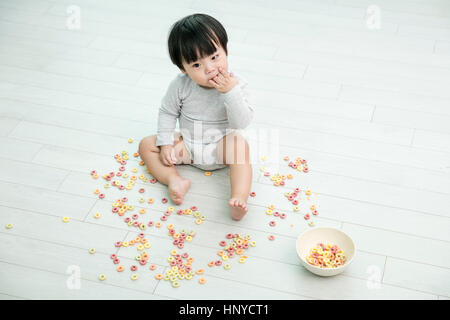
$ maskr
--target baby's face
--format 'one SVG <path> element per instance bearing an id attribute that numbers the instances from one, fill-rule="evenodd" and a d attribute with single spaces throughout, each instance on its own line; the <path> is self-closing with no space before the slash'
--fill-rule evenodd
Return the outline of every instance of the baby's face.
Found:
<path id="1" fill-rule="evenodd" d="M 189 76 L 194 82 L 203 87 L 210 88 L 214 88 L 214 86 L 209 83 L 209 80 L 213 78 L 219 74 L 219 67 L 223 68 L 224 72 L 228 72 L 228 67 L 227 56 L 225 50 L 220 46 L 219 46 L 214 54 L 203 58 L 188 64 L 184 60 L 183 63 L 184 70 L 180 70 Z"/>

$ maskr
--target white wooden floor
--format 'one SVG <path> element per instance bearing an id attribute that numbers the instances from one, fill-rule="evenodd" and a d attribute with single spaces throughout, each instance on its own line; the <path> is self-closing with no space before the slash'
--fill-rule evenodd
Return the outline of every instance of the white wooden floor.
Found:
<path id="1" fill-rule="evenodd" d="M 450 298 L 450 83 L 450 2 L 446 0 L 296 0 L 256 1 L 170 0 L 0 0 L 0 299 L 406 299 L 446 299 Z M 139 220 L 156 222 L 169 205 L 159 201 L 168 194 L 165 185 L 138 182 L 132 190 L 103 189 L 104 181 L 92 179 L 89 172 L 95 169 L 101 174 L 119 170 L 113 156 L 125 149 L 131 156 L 141 138 L 155 133 L 158 106 L 170 80 L 178 73 L 167 55 L 166 40 L 168 29 L 177 19 L 195 12 L 209 13 L 219 19 L 229 31 L 229 68 L 248 79 L 257 113 L 248 131 L 255 159 L 253 188 L 257 195 L 249 200 L 249 214 L 240 222 L 231 221 L 227 200 L 230 194 L 227 169 L 215 172 L 209 177 L 191 166 L 180 167 L 181 174 L 191 179 L 192 187 L 180 209 L 196 205 L 207 218 L 203 225 L 195 225 L 193 217 L 172 215 L 161 229 L 148 228 L 145 233 L 153 247 L 147 250 L 158 270 L 138 269 L 139 280 L 131 281 L 128 267 L 135 262 L 136 248 L 115 248 L 113 242 L 134 239 L 138 231 L 111 213 L 111 203 L 126 194 L 132 205 L 149 210 Z M 345 273 L 331 278 L 319 278 L 301 267 L 295 252 L 296 236 L 310 228 L 283 195 L 297 186 L 316 192 L 309 201 L 302 196 L 303 209 L 314 202 L 320 213 L 313 219 L 317 226 L 338 226 L 353 237 L 358 248 L 355 260 Z M 172 288 L 169 281 L 155 280 L 154 275 L 168 269 L 167 257 L 174 247 L 167 233 L 166 224 L 173 223 L 177 229 L 195 230 L 198 234 L 183 250 L 195 258 L 194 268 L 205 268 L 206 285 L 184 280 L 179 288 Z M 220 267 L 208 268 L 206 263 L 215 258 L 226 233 L 250 234 L 258 246 L 248 249 L 245 265 L 233 260 L 230 271 Z M 281 159 L 286 155 L 307 159 L 311 173 L 298 174 L 283 187 L 275 187 L 260 172 L 261 165 L 277 169 L 269 162 L 280 161 L 279 173 L 295 173 Z M 288 215 L 287 221 L 277 220 L 277 227 L 269 227 L 265 209 L 271 204 Z M 119 274 L 108 256 L 116 252 L 128 270 Z M 156 199 L 153 205 L 139 203 L 139 187 L 146 189 L 144 197 Z M 98 187 L 107 194 L 102 201 L 92 193 Z M 126 166 L 144 172 L 133 157 Z M 79 290 L 70 286 L 78 274 L 81 278 Z M 72 18 L 78 8 L 80 15 L 80 30 Z M 97 280 L 100 273 L 108 276 L 104 282 Z M 63 216 L 71 217 L 69 224 L 61 221 Z M 96 248 L 94 256 L 88 253 L 89 248 Z M 92 216 L 97 212 L 102 213 L 99 220 Z M 267 240 L 272 233 L 277 239 Z"/>

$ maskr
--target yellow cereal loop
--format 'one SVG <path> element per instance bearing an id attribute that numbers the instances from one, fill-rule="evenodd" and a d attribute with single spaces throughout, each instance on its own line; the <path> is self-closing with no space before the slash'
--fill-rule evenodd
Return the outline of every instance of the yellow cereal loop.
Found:
<path id="1" fill-rule="evenodd" d="M 6 224 L 5 228 L 8 229 L 14 228 L 13 227 L 13 225 L 11 224 Z"/>
<path id="2" fill-rule="evenodd" d="M 63 217 L 62 220 L 64 223 L 68 223 L 70 221 L 69 217 Z"/>
<path id="3" fill-rule="evenodd" d="M 100 281 L 104 281 L 106 278 L 107 277 L 103 274 L 100 274 L 98 278 Z"/>

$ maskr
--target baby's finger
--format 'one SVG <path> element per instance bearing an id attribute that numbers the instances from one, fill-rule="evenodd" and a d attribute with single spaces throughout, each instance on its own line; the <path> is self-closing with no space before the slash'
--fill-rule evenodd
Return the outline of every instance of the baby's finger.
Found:
<path id="1" fill-rule="evenodd" d="M 172 163 L 176 163 L 176 160 L 175 149 L 172 149 L 171 155 L 171 159 Z"/>
<path id="2" fill-rule="evenodd" d="M 209 83 L 215 87 L 218 87 L 219 86 L 217 82 L 211 79 L 210 81 L 209 79 Z"/>

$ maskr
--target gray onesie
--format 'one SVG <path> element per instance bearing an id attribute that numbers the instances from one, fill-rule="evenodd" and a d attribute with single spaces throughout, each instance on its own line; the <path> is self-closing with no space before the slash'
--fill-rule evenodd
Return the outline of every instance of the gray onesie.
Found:
<path id="1" fill-rule="evenodd" d="M 231 90 L 224 94 L 213 88 L 203 88 L 190 79 L 187 74 L 179 74 L 170 84 L 166 93 L 162 100 L 159 112 L 156 146 L 169 145 L 174 145 L 174 133 L 177 119 L 179 119 L 180 134 L 193 162 L 192 165 L 204 170 L 213 170 L 225 167 L 217 158 L 217 145 L 221 138 L 237 129 L 244 129 L 249 125 L 253 117 L 254 108 L 249 102 L 249 95 L 246 81 L 237 75 L 238 84 Z"/>

